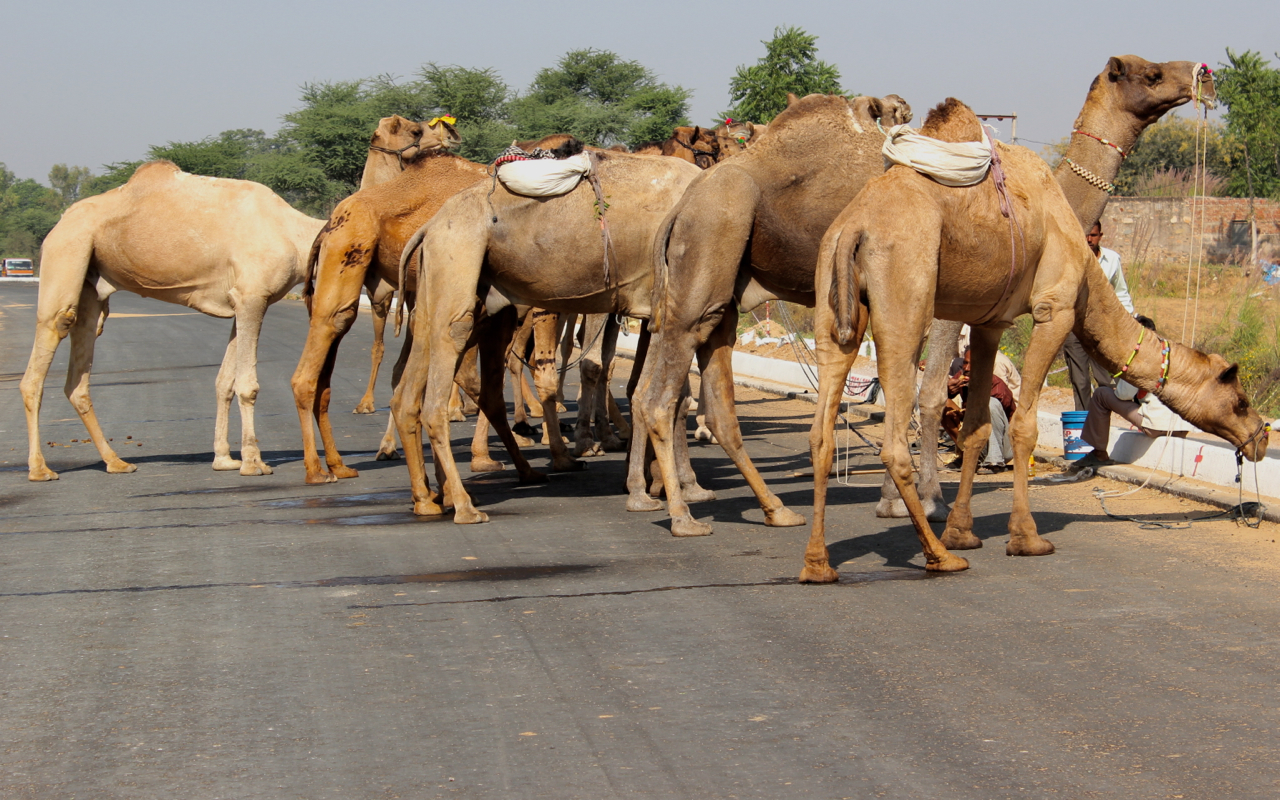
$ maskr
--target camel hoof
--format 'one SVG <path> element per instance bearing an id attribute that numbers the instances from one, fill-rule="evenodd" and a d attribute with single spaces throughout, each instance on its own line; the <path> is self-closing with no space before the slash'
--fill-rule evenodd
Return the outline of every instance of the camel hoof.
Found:
<path id="1" fill-rule="evenodd" d="M 838 582 L 839 576 L 838 572 L 830 567 L 828 563 L 824 563 L 817 565 L 806 564 L 799 575 L 799 583 L 807 583 L 822 584 Z"/>
<path id="2" fill-rule="evenodd" d="M 909 513 L 903 500 L 899 497 L 891 500 L 883 498 L 878 502 L 875 511 L 877 518 L 909 518 Z M 931 522 L 944 522 L 949 518 L 950 508 L 944 503 L 928 500 L 922 502 L 926 519 Z"/>
<path id="3" fill-rule="evenodd" d="M 713 490 L 706 489 L 695 483 L 687 487 L 681 486 L 681 493 L 685 501 L 690 503 L 715 501 L 716 496 Z"/>
<path id="4" fill-rule="evenodd" d="M 37 482 L 50 481 L 54 481 L 59 479 L 59 475 L 47 467 L 41 467 L 37 468 L 33 468 L 29 470 L 29 481 Z"/>
<path id="5" fill-rule="evenodd" d="M 948 528 L 940 539 L 944 547 L 950 550 L 966 550 L 979 549 L 983 547 L 983 541 L 970 531 L 963 531 L 953 528 Z"/>
<path id="6" fill-rule="evenodd" d="M 355 414 L 361 414 L 366 415 L 375 413 L 376 407 L 372 401 L 363 401 L 355 407 L 352 413 Z"/>
<path id="7" fill-rule="evenodd" d="M 800 526 L 806 524 L 806 518 L 802 515 L 795 512 L 784 506 L 771 512 L 765 511 L 765 525 L 772 527 L 791 527 Z"/>
<path id="8" fill-rule="evenodd" d="M 359 473 L 356 469 L 348 467 L 344 465 L 330 466 L 330 472 L 334 477 L 335 480 L 340 479 L 345 479 L 358 477 Z"/>
<path id="9" fill-rule="evenodd" d="M 1039 536 L 1035 535 L 1022 539 L 1011 539 L 1006 548 L 1006 555 L 1013 556 L 1040 556 L 1055 553 L 1055 547 L 1050 541 Z"/>
<path id="10" fill-rule="evenodd" d="M 305 484 L 310 485 L 319 485 L 336 482 L 338 478 L 327 472 L 322 472 L 314 473 L 308 472 L 305 478 Z"/>
<path id="11" fill-rule="evenodd" d="M 626 510 L 632 512 L 650 512 L 660 510 L 664 507 L 661 501 L 644 494 L 637 495 L 632 493 L 628 498 L 626 505 Z"/>
<path id="12" fill-rule="evenodd" d="M 567 412 L 567 408 L 562 402 L 557 402 L 556 409 L 558 413 L 563 413 Z"/>
<path id="13" fill-rule="evenodd" d="M 107 463 L 106 468 L 107 473 L 112 474 L 125 474 L 134 472 L 138 469 L 136 465 L 118 459 Z"/>
<path id="14" fill-rule="evenodd" d="M 719 442 L 708 428 L 701 427 L 696 430 L 694 437 L 696 441 L 704 441 L 715 444 Z"/>
<path id="15" fill-rule="evenodd" d="M 548 482 L 548 478 L 546 474 L 537 470 L 531 469 L 519 476 L 519 483 L 523 485 L 539 484 Z"/>
<path id="16" fill-rule="evenodd" d="M 673 519 L 672 528 L 672 535 L 676 537 L 697 537 L 711 535 L 712 531 L 712 527 L 710 524 L 697 521 L 690 517 Z"/>
<path id="17" fill-rule="evenodd" d="M 413 511 L 414 514 L 420 516 L 442 516 L 444 512 L 443 506 L 433 501 L 415 501 Z"/>
<path id="18" fill-rule="evenodd" d="M 580 471 L 585 468 L 585 463 L 570 458 L 563 461 L 553 461 L 552 470 L 555 472 L 571 472 Z"/>
<path id="19" fill-rule="evenodd" d="M 538 418 L 542 418 L 543 414 L 542 410 L 540 406 L 530 406 L 528 412 L 528 416 Z"/>
<path id="20" fill-rule="evenodd" d="M 468 509 L 461 509 L 455 510 L 454 519 L 455 524 L 476 524 L 488 522 L 488 517 L 485 513 L 473 508 Z"/>
<path id="21" fill-rule="evenodd" d="M 947 552 L 941 559 L 936 562 L 930 562 L 926 563 L 926 570 L 934 572 L 956 572 L 965 570 L 969 568 L 969 562 L 964 558 Z"/>
<path id="22" fill-rule="evenodd" d="M 389 461 L 400 460 L 401 456 L 397 449 L 392 448 L 391 450 L 379 450 L 375 457 L 375 461 Z"/>
<path id="23" fill-rule="evenodd" d="M 215 471 L 225 471 L 238 470 L 242 468 L 242 461 L 231 458 L 228 454 L 225 456 L 216 456 L 212 466 Z"/>
<path id="24" fill-rule="evenodd" d="M 260 476 L 273 474 L 273 470 L 270 466 L 259 460 L 254 460 L 243 464 L 240 469 L 240 475 L 245 476 Z"/>
<path id="25" fill-rule="evenodd" d="M 514 434 L 514 439 L 517 445 L 522 449 L 529 448 L 534 446 L 534 439 L 516 434 Z"/>
<path id="26" fill-rule="evenodd" d="M 449 422 L 466 422 L 466 414 L 460 409 L 455 409 L 449 416 Z"/>
<path id="27" fill-rule="evenodd" d="M 531 437 L 538 434 L 535 428 L 524 421 L 519 421 L 511 427 L 512 432 L 518 437 Z"/>
<path id="28" fill-rule="evenodd" d="M 621 438 L 617 437 L 611 437 L 604 442 L 603 447 L 604 452 L 626 452 L 629 446 L 628 442 Z"/>
<path id="29" fill-rule="evenodd" d="M 470 468 L 473 473 L 479 473 L 496 472 L 505 469 L 504 464 L 491 458 L 477 458 L 471 460 Z"/>

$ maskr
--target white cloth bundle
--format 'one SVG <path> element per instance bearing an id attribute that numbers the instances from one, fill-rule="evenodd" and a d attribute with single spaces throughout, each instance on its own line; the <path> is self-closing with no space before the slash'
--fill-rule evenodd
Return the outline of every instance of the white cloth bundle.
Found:
<path id="1" fill-rule="evenodd" d="M 561 195 L 572 191 L 584 177 L 590 173 L 591 167 L 590 157 L 586 152 L 564 159 L 536 159 L 507 162 L 498 167 L 498 178 L 509 191 L 525 196 L 537 197 Z"/>
<path id="2" fill-rule="evenodd" d="M 982 142 L 946 142 L 921 135 L 906 125 L 897 125 L 888 130 L 882 151 L 886 164 L 886 169 L 893 164 L 907 166 L 930 177 L 947 186 L 960 187 L 976 185 L 985 178 L 992 159 L 992 145 L 984 129 Z"/>

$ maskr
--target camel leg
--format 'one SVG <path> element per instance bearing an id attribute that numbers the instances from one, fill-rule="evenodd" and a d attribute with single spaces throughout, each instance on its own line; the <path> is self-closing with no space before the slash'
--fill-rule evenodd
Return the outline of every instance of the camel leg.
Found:
<path id="1" fill-rule="evenodd" d="M 375 286 L 365 286 L 370 299 L 374 334 L 371 351 L 371 369 L 369 381 L 365 392 L 352 413 L 358 414 L 373 414 L 376 409 L 374 396 L 376 381 L 385 352 L 384 335 L 388 315 L 391 307 L 394 290 L 388 282 L 377 280 Z"/>
<path id="2" fill-rule="evenodd" d="M 400 455 L 396 448 L 396 438 L 394 414 L 389 414 L 388 423 L 375 457 L 376 461 L 391 460 L 398 460 Z M 400 353 L 393 367 L 392 374 L 392 381 L 393 391 L 402 378 L 405 366 L 412 348 L 414 339 L 413 324 L 406 325 L 405 336 Z"/>
<path id="3" fill-rule="evenodd" d="M 417 329 L 420 335 L 413 340 L 403 372 L 393 391 L 391 409 L 404 449 L 404 455 L 409 474 L 415 514 L 425 516 L 440 516 L 445 511 L 438 501 L 440 497 L 431 491 L 426 475 L 422 443 L 422 436 L 424 404 L 423 399 L 428 380 L 429 338 L 425 326 Z M 415 322 L 425 314 L 425 304 L 420 303 L 413 313 Z M 438 462 L 438 453 L 434 455 Z"/>
<path id="4" fill-rule="evenodd" d="M 520 446 L 525 447 L 533 446 L 532 434 L 533 430 L 529 423 L 526 408 L 526 394 L 524 390 L 524 366 L 521 359 L 527 354 L 529 338 L 532 331 L 527 314 L 512 338 L 511 348 L 506 355 L 506 363 L 513 389 L 513 411 L 514 423 L 513 428 Z"/>
<path id="5" fill-rule="evenodd" d="M 631 437 L 629 443 L 626 486 L 628 495 L 626 506 L 627 511 L 642 512 L 656 511 L 662 509 L 662 502 L 650 496 L 645 473 L 652 446 L 649 434 L 649 425 L 643 413 L 642 404 L 635 402 L 643 377 L 647 388 L 653 375 L 646 375 L 650 368 L 647 362 L 651 334 L 646 324 L 641 330 L 635 353 L 632 371 L 626 390 L 631 414 Z"/>
<path id="6" fill-rule="evenodd" d="M 533 335 L 534 346 L 532 363 L 535 370 L 534 378 L 538 389 L 543 421 L 544 437 L 551 450 L 552 458 L 552 470 L 557 471 L 573 471 L 582 469 L 584 465 L 569 454 L 561 431 L 557 409 L 558 377 L 556 367 L 556 354 L 557 342 L 555 337 L 558 313 L 534 308 L 529 314 L 529 320 Z M 503 407 L 503 417 L 505 421 L 505 401 Z"/>
<path id="7" fill-rule="evenodd" d="M 963 322 L 936 320 L 933 323 L 928 357 L 918 396 L 921 429 L 919 458 L 920 468 L 917 477 L 917 491 L 925 509 L 927 519 L 933 522 L 945 521 L 950 511 L 943 497 L 937 471 L 937 441 L 942 411 L 946 400 L 946 382 Z M 876 507 L 876 516 L 884 518 L 903 518 L 909 515 L 890 475 L 886 474 L 881 490 L 881 498 Z M 951 549 L 964 549 L 958 545 L 943 541 Z"/>
<path id="8" fill-rule="evenodd" d="M 1051 554 L 1054 550 L 1052 543 L 1038 535 L 1029 505 L 1028 488 L 1030 458 L 1038 438 L 1037 408 L 1039 395 L 1051 365 L 1075 320 L 1074 311 L 1069 309 L 1048 313 L 1038 305 L 1032 312 L 1037 319 L 1024 359 L 1022 388 L 1010 427 L 1010 433 L 1014 450 L 1014 488 L 1012 509 L 1009 520 L 1010 540 L 1006 548 L 1007 555 L 1030 556 Z"/>
<path id="9" fill-rule="evenodd" d="M 233 320 L 229 339 L 215 383 L 216 402 L 213 469 L 217 471 L 239 470 L 242 464 L 241 460 L 233 458 L 230 453 L 229 437 L 228 432 L 230 406 L 235 394 L 236 359 L 238 331 L 238 323 Z"/>
<path id="10" fill-rule="evenodd" d="M 631 437 L 631 427 L 617 404 L 612 391 L 608 391 L 605 395 L 606 405 L 605 413 L 616 430 L 617 438 L 624 441 L 629 441 Z"/>
<path id="11" fill-rule="evenodd" d="M 613 371 L 619 327 L 617 320 L 611 315 L 601 343 L 601 373 L 596 395 L 596 440 L 601 442 L 605 452 L 619 452 L 625 449 L 623 439 L 629 437 L 629 426 L 624 427 L 620 412 L 614 401 L 610 384 Z M 619 434 L 615 435 L 611 426 L 611 422 L 618 428 Z"/>
<path id="12" fill-rule="evenodd" d="M 578 399 L 578 411 L 574 434 L 575 442 L 574 456 L 579 457 L 593 457 L 605 454 L 602 443 L 593 437 L 593 425 L 601 389 L 603 353 L 600 340 L 609 336 L 611 331 L 616 343 L 617 325 L 610 314 L 592 314 L 586 316 L 585 341 L 592 343 L 583 353 L 579 363 L 580 381 L 580 391 Z"/>
<path id="13" fill-rule="evenodd" d="M 311 324 L 303 352 L 291 381 L 301 428 L 307 484 L 318 484 L 356 476 L 357 472 L 343 464 L 334 440 L 328 414 L 331 376 L 340 342 L 354 320 L 359 288 L 354 291 L 355 299 L 330 311 L 321 306 L 321 297 L 313 301 Z M 322 467 L 316 446 L 315 429 L 317 425 L 320 429 L 328 472 Z"/>
<path id="14" fill-rule="evenodd" d="M 272 474 L 272 468 L 263 461 L 256 434 L 254 408 L 259 390 L 257 375 L 257 348 L 262 324 L 269 302 L 265 297 L 239 297 L 236 306 L 236 366 L 235 391 L 238 401 L 242 428 L 240 475 L 247 476 Z"/>
<path id="15" fill-rule="evenodd" d="M 802 525 L 806 522 L 803 516 L 790 510 L 767 486 L 747 454 L 741 438 L 741 431 L 733 401 L 732 347 L 736 336 L 736 307 L 730 306 L 723 315 L 707 340 L 698 351 L 708 421 L 714 434 L 752 488 L 765 515 L 765 524 L 772 527 L 789 527 Z M 687 445 L 687 436 L 683 429 L 677 432 Z"/>
<path id="16" fill-rule="evenodd" d="M 71 346 L 70 363 L 64 391 L 83 422 L 109 473 L 114 474 L 135 472 L 137 467 L 120 459 L 108 442 L 97 418 L 90 395 L 90 376 L 95 345 L 105 301 L 94 288 L 87 285 L 81 295 L 74 325 L 70 329 Z"/>
<path id="17" fill-rule="evenodd" d="M 561 313 L 560 322 L 557 332 L 557 341 L 559 342 L 560 362 L 563 366 L 569 364 L 574 346 L 574 339 L 578 318 L 578 314 L 566 313 Z M 567 410 L 564 404 L 564 384 L 568 370 L 560 371 L 558 379 L 557 400 L 558 404 L 557 410 L 563 413 Z"/>

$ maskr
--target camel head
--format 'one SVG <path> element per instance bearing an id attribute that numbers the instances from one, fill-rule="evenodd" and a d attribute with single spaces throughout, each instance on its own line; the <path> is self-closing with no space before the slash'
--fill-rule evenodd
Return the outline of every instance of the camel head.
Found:
<path id="1" fill-rule="evenodd" d="M 910 106 L 903 98 L 895 94 L 890 94 L 881 98 L 882 108 L 882 125 L 887 128 L 893 125 L 908 124 L 914 117 Z"/>
<path id="2" fill-rule="evenodd" d="M 428 123 L 419 123 L 397 115 L 381 119 L 370 141 L 370 150 L 397 156 L 401 163 L 412 163 L 425 154 L 441 152 L 457 146 L 462 141 L 454 125 L 444 117 L 434 119 Z"/>
<path id="3" fill-rule="evenodd" d="M 909 123 L 913 117 L 911 109 L 904 99 L 894 93 L 881 98 L 862 96 L 851 98 L 848 103 L 853 112 L 856 125 L 861 129 L 868 130 L 875 127 L 878 122 L 885 130 L 896 125 Z"/>
<path id="4" fill-rule="evenodd" d="M 727 120 L 713 130 L 718 151 L 717 161 L 723 160 L 746 149 L 756 136 L 756 126 L 751 122 Z"/>
<path id="5" fill-rule="evenodd" d="M 1211 107 L 1216 103 L 1216 90 L 1211 72 L 1198 62 L 1181 61 L 1154 63 L 1137 56 L 1128 55 L 1111 57 L 1106 68 L 1093 80 L 1081 119 L 1092 109 L 1114 109 L 1132 117 L 1140 126 L 1136 132 L 1158 119 L 1170 110 L 1195 99 Z"/>
<path id="6" fill-rule="evenodd" d="M 1191 370 L 1179 370 L 1178 381 L 1171 373 L 1168 391 L 1168 405 L 1199 428 L 1222 438 L 1239 448 L 1244 457 L 1253 462 L 1263 460 L 1269 441 L 1269 430 L 1262 419 L 1252 407 L 1240 384 L 1237 365 L 1228 363 L 1220 354 L 1208 354 L 1174 345 L 1170 360 L 1176 365 L 1190 363 Z"/>
<path id="7" fill-rule="evenodd" d="M 670 152 L 664 149 L 664 154 L 677 156 L 703 169 L 707 169 L 719 160 L 719 148 L 714 130 L 702 128 L 701 126 L 682 126 L 674 129 L 671 141 L 677 146 Z"/>

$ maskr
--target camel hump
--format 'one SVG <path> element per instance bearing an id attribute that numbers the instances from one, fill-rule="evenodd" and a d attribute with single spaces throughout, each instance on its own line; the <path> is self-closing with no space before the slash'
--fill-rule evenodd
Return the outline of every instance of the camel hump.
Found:
<path id="1" fill-rule="evenodd" d="M 971 108 L 955 98 L 948 98 L 937 106 L 930 110 L 920 131 L 921 135 L 948 142 L 980 142 L 983 138 L 981 124 Z"/>
<path id="2" fill-rule="evenodd" d="M 173 162 L 168 160 L 157 160 L 141 164 L 129 179 L 128 183 L 136 185 L 166 180 L 181 172 L 180 168 Z"/>

